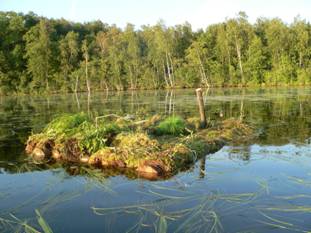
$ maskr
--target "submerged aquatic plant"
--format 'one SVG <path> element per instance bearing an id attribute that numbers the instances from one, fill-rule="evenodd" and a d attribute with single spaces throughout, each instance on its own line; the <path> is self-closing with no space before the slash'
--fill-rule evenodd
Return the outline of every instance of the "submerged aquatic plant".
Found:
<path id="1" fill-rule="evenodd" d="M 171 135 L 178 136 L 183 134 L 186 133 L 186 124 L 184 120 L 181 117 L 177 116 L 171 116 L 160 122 L 158 126 L 156 128 L 155 133 L 158 135 Z"/>
<path id="2" fill-rule="evenodd" d="M 52 229 L 51 228 L 47 222 L 43 217 L 37 208 L 36 211 L 35 209 L 37 221 L 41 229 L 38 230 L 37 228 L 30 225 L 27 221 L 28 220 L 22 220 L 18 218 L 14 215 L 10 214 L 11 219 L 0 218 L 0 226 L 3 226 L 0 229 L 4 230 L 4 232 L 13 232 L 20 233 L 24 232 L 29 233 L 53 233 Z"/>
<path id="3" fill-rule="evenodd" d="M 140 232 L 147 228 L 154 232 L 205 232 L 209 233 L 216 232 L 226 232 L 222 224 L 222 218 L 226 215 L 232 215 L 240 211 L 242 206 L 253 202 L 263 194 L 261 187 L 257 192 L 249 193 L 240 193 L 228 194 L 216 192 L 203 193 L 197 193 L 190 190 L 182 190 L 178 187 L 163 187 L 156 184 L 151 184 L 147 191 L 141 193 L 149 196 L 153 200 L 125 206 L 105 207 L 91 207 L 95 215 L 103 216 L 110 218 L 119 217 L 123 215 L 130 217 L 135 217 L 137 220 L 134 225 L 129 225 L 127 232 Z M 217 209 L 221 206 L 222 212 Z M 179 208 L 181 206 L 186 208 Z"/>

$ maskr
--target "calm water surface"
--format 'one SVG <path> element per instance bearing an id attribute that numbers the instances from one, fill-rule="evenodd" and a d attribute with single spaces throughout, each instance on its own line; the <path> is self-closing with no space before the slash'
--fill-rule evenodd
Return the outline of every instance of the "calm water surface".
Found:
<path id="1" fill-rule="evenodd" d="M 262 90 L 214 89 L 205 94 L 207 114 L 213 121 L 219 119 L 219 114 L 223 112 L 224 118 L 241 117 L 254 126 L 259 138 L 244 145 L 229 145 L 199 161 L 190 170 L 178 174 L 168 180 L 150 181 L 135 178 L 129 174 L 116 174 L 112 171 L 90 170 L 86 168 L 49 166 L 38 165 L 28 160 L 23 151 L 25 142 L 30 134 L 38 132 L 54 117 L 62 113 L 88 112 L 93 117 L 109 113 L 146 115 L 157 113 L 169 115 L 197 116 L 196 98 L 193 90 L 131 92 L 119 93 L 97 93 L 88 98 L 86 94 L 72 95 L 58 95 L 46 97 L 0 97 L 0 232 L 25 232 L 25 223 L 41 232 L 45 230 L 38 224 L 37 209 L 54 232 L 118 232 L 282 232 L 311 232 L 311 89 L 307 88 L 298 89 L 270 89 Z"/>

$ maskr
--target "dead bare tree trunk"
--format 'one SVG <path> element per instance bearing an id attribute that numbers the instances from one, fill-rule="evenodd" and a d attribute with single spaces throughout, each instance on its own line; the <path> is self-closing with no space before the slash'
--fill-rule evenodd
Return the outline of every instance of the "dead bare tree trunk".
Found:
<path id="1" fill-rule="evenodd" d="M 90 117 L 90 112 L 91 98 L 90 92 L 88 92 L 87 99 L 87 106 L 88 114 Z"/>
<path id="2" fill-rule="evenodd" d="M 170 91 L 166 90 L 165 103 L 165 115 L 167 115 L 167 110 L 168 102 L 167 104 L 168 100 L 168 96 L 169 92 Z"/>
<path id="3" fill-rule="evenodd" d="M 138 74 L 136 67 L 137 69 L 137 66 L 134 66 L 133 69 L 134 78 L 133 76 L 134 80 L 134 88 L 137 89 L 137 87 L 138 85 L 137 86 L 138 79 L 137 75 L 138 77 L 137 73 Z"/>
<path id="4" fill-rule="evenodd" d="M 171 113 L 173 112 L 174 114 L 174 109 L 173 94 L 173 90 L 170 90 L 170 94 L 169 107 L 169 115 L 173 114 Z"/>
<path id="5" fill-rule="evenodd" d="M 160 79 L 157 77 L 161 76 L 159 74 L 159 69 L 157 65 L 155 69 L 156 71 L 156 79 L 152 74 L 154 87 L 155 90 L 158 86 L 158 81 L 156 81 Z"/>
<path id="6" fill-rule="evenodd" d="M 76 79 L 76 80 L 74 92 L 77 93 L 78 89 L 78 85 L 79 77 L 77 74 Z"/>
<path id="7" fill-rule="evenodd" d="M 164 78 L 166 85 L 167 89 L 169 86 L 169 84 L 167 79 L 165 66 L 163 62 L 163 66 Z"/>
<path id="8" fill-rule="evenodd" d="M 169 63 L 168 54 L 166 51 L 166 63 L 168 76 L 169 82 L 171 89 L 173 86 L 173 84 L 171 74 L 171 69 Z"/>
<path id="9" fill-rule="evenodd" d="M 202 82 L 206 84 L 205 85 L 208 89 L 210 86 L 208 79 L 206 75 L 206 73 L 204 69 L 203 64 L 201 64 L 201 68 L 200 66 L 202 77 Z"/>
<path id="10" fill-rule="evenodd" d="M 173 87 L 175 83 L 174 70 L 172 58 L 171 57 L 169 52 L 168 55 L 170 63 L 170 68 L 172 80 L 172 87 Z"/>
<path id="11" fill-rule="evenodd" d="M 232 80 L 231 73 L 231 59 L 230 55 L 231 57 L 230 51 L 228 45 L 227 46 L 227 50 L 228 62 L 228 66 L 229 78 L 229 82 L 230 84 Z"/>
<path id="12" fill-rule="evenodd" d="M 91 89 L 90 91 L 90 86 L 88 76 L 88 54 L 86 54 L 85 59 L 85 70 L 86 84 L 88 93 L 90 93 Z"/>
<path id="13" fill-rule="evenodd" d="M 204 83 L 205 83 L 205 84 L 209 89 L 210 85 L 211 84 L 209 84 L 207 76 L 204 68 L 203 63 L 200 56 L 198 51 L 196 50 L 197 55 L 199 62 L 201 78 L 201 82 Z"/>
<path id="14" fill-rule="evenodd" d="M 45 70 L 45 74 L 46 86 L 47 91 L 49 91 L 49 85 L 48 74 L 47 70 Z"/>
<path id="15" fill-rule="evenodd" d="M 236 35 L 235 38 L 236 50 L 237 54 L 239 63 L 240 72 L 241 74 L 242 84 L 245 85 L 245 81 L 243 69 L 241 55 L 241 49 L 239 44 L 237 40 L 237 39 Z"/>
<path id="16" fill-rule="evenodd" d="M 199 108 L 200 120 L 200 127 L 202 128 L 206 128 L 207 124 L 206 116 L 205 113 L 203 97 L 202 90 L 203 89 L 200 88 L 196 89 L 197 100 Z"/>
<path id="17" fill-rule="evenodd" d="M 128 66 L 130 74 L 129 77 L 130 75 L 130 89 L 133 90 L 134 90 L 133 74 L 131 67 L 131 65 Z"/>

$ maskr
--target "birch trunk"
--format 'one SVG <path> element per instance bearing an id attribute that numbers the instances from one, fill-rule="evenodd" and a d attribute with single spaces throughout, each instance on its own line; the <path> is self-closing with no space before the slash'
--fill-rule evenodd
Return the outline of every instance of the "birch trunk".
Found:
<path id="1" fill-rule="evenodd" d="M 49 86 L 48 75 L 47 70 L 45 70 L 45 74 L 46 86 L 47 91 L 49 91 Z"/>
<path id="2" fill-rule="evenodd" d="M 88 76 L 88 53 L 85 57 L 85 74 L 86 80 L 87 90 L 89 94 L 90 92 L 90 86 Z"/>
<path id="3" fill-rule="evenodd" d="M 172 58 L 171 57 L 169 52 L 168 55 L 170 63 L 170 68 L 172 80 L 172 88 L 174 86 L 175 82 L 174 74 L 174 70 Z"/>
<path id="4" fill-rule="evenodd" d="M 75 88 L 74 92 L 77 93 L 78 87 L 79 76 L 77 74 L 76 79 Z"/>
<path id="5" fill-rule="evenodd" d="M 133 76 L 133 71 L 132 73 L 131 65 L 129 65 L 130 79 L 130 85 L 131 85 L 130 89 L 133 90 L 134 90 Z"/>
<path id="6" fill-rule="evenodd" d="M 245 83 L 243 68 L 242 63 L 241 56 L 241 52 L 240 47 L 237 41 L 237 38 L 236 41 L 236 49 L 239 62 L 239 65 L 241 76 L 243 86 Z"/>
<path id="7" fill-rule="evenodd" d="M 133 76 L 134 80 L 134 88 L 137 89 L 137 81 L 138 83 L 137 72 L 138 74 L 136 67 L 138 67 L 138 65 L 136 66 L 137 65 L 133 66 L 133 70 L 134 78 Z"/>
<path id="8" fill-rule="evenodd" d="M 168 54 L 166 51 L 166 62 L 168 77 L 170 86 L 172 89 L 173 85 L 171 75 L 170 65 L 169 64 Z"/>
<path id="9" fill-rule="evenodd" d="M 232 81 L 231 72 L 231 59 L 230 55 L 231 57 L 230 51 L 228 46 L 227 45 L 227 49 L 228 61 L 228 67 L 229 77 L 229 81 L 230 85 Z"/>
<path id="10" fill-rule="evenodd" d="M 167 80 L 165 66 L 163 62 L 163 66 L 164 78 L 166 85 L 167 89 L 169 86 L 169 84 Z"/>
<path id="11" fill-rule="evenodd" d="M 209 82 L 208 81 L 208 80 L 203 64 L 199 54 L 197 50 L 196 53 L 197 51 L 197 56 L 199 60 L 200 68 L 201 77 L 202 81 L 200 82 L 204 82 L 207 87 L 209 88 L 210 86 Z"/>

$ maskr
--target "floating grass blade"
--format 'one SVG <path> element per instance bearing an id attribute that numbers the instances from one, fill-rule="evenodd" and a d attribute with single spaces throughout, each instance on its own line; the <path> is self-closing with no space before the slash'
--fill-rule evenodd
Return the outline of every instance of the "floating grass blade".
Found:
<path id="1" fill-rule="evenodd" d="M 37 216 L 37 220 L 39 224 L 44 232 L 45 233 L 53 233 L 52 229 L 50 227 L 46 221 L 44 219 L 40 213 L 39 210 L 36 209 L 35 211 Z"/>
<path id="2" fill-rule="evenodd" d="M 271 211 L 288 212 L 298 212 L 307 213 L 311 213 L 311 206 L 303 206 L 291 205 L 293 206 L 275 207 L 269 207 L 264 209 Z"/>
<path id="3" fill-rule="evenodd" d="M 167 231 L 167 222 L 165 217 L 164 216 L 160 216 L 160 217 L 158 221 L 158 225 L 156 231 L 156 233 L 166 233 Z"/>

